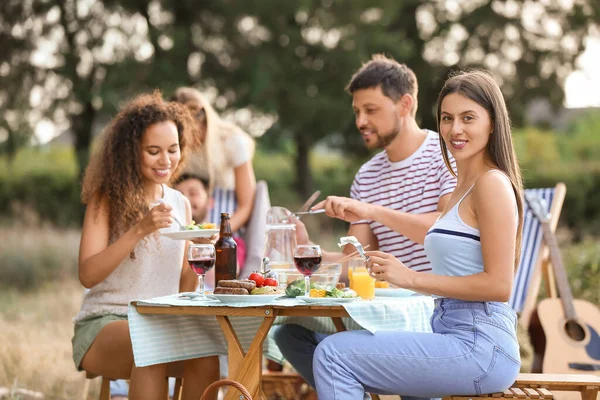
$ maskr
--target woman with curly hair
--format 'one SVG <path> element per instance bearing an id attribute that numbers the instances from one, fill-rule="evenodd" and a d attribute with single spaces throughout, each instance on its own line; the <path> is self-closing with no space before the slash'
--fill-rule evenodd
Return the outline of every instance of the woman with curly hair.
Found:
<path id="1" fill-rule="evenodd" d="M 195 134 L 196 124 L 186 109 L 177 103 L 165 102 L 159 92 L 149 95 L 141 95 L 124 107 L 114 119 L 103 138 L 103 142 L 92 158 L 84 178 L 82 198 L 87 207 L 83 224 L 79 258 L 79 280 L 88 289 L 81 310 L 75 318 L 75 333 L 73 339 L 73 356 L 77 368 L 101 376 L 130 379 L 130 399 L 152 399 L 165 398 L 167 367 L 182 367 L 169 364 L 162 364 L 145 367 L 135 367 L 127 317 L 128 302 L 137 298 L 150 298 L 194 289 L 196 278 L 185 257 L 186 242 L 173 240 L 161 236 L 157 230 L 171 227 L 173 214 L 181 221 L 191 222 L 191 206 L 183 195 L 168 186 L 181 167 L 189 137 Z M 206 386 L 219 378 L 217 356 L 183 361 L 185 385 L 183 399 L 198 399 Z"/>

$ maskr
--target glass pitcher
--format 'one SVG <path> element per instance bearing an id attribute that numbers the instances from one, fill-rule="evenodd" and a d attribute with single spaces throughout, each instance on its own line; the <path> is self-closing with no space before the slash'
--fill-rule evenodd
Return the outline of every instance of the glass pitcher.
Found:
<path id="1" fill-rule="evenodd" d="M 295 224 L 290 222 L 291 212 L 283 207 L 272 207 L 267 211 L 265 250 L 264 256 L 269 258 L 269 264 L 267 268 L 274 270 L 278 275 L 281 281 L 286 281 L 285 276 L 288 271 L 296 271 L 293 260 L 293 255 L 296 244 L 296 228 Z"/>

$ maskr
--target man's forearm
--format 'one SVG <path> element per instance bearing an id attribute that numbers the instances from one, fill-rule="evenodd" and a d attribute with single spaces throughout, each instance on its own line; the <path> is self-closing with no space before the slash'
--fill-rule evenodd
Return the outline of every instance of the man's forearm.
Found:
<path id="1" fill-rule="evenodd" d="M 345 254 L 341 252 L 337 252 L 329 251 L 322 250 L 322 255 L 323 261 L 328 262 L 336 262 L 340 259 L 345 256 Z"/>
<path id="2" fill-rule="evenodd" d="M 423 214 L 412 214 L 391 209 L 380 206 L 375 206 L 372 219 L 384 225 L 394 231 L 400 233 L 415 242 L 423 244 L 427 232 L 435 222 L 441 212 L 435 212 Z"/>

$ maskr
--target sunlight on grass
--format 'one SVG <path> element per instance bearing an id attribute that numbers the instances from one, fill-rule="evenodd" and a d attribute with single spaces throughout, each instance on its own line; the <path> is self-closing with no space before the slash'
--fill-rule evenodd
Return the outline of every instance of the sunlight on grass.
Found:
<path id="1" fill-rule="evenodd" d="M 71 399 L 80 396 L 84 381 L 83 374 L 76 371 L 72 358 L 71 339 L 73 332 L 73 324 L 72 319 L 79 309 L 83 293 L 81 285 L 73 279 L 45 285 L 41 290 L 31 293 L 20 293 L 15 290 L 3 291 L 0 295 L 1 308 L 0 313 L 0 354 L 0 387 L 18 387 L 40 392 L 49 398 Z"/>

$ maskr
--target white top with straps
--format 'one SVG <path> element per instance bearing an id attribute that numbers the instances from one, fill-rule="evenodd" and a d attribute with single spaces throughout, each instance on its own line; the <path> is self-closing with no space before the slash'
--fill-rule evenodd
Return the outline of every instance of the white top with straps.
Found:
<path id="1" fill-rule="evenodd" d="M 85 295 L 81 309 L 74 320 L 78 321 L 89 317 L 110 314 L 114 314 L 126 316 L 129 302 L 135 299 L 145 299 L 177 293 L 179 289 L 179 285 L 184 252 L 185 241 L 170 239 L 157 233 L 148 236 L 135 247 L 135 260 L 127 256 L 115 270 L 104 280 L 89 290 Z M 163 197 L 166 203 L 173 207 L 172 213 L 181 221 L 186 221 L 185 203 L 183 196 L 180 192 L 163 185 Z M 162 230 L 178 230 L 177 224 L 173 223 L 170 227 Z"/>
<path id="2" fill-rule="evenodd" d="M 474 228 L 466 224 L 459 215 L 459 206 L 475 185 L 474 183 L 465 194 L 451 210 L 437 220 L 427 233 L 424 244 L 426 254 L 432 266 L 432 272 L 439 275 L 452 276 L 466 276 L 483 272 L 484 268 L 479 229 Z M 498 172 L 507 179 L 509 178 L 501 171 L 495 169 L 486 172 Z M 515 199 L 515 211 L 518 212 Z"/>

